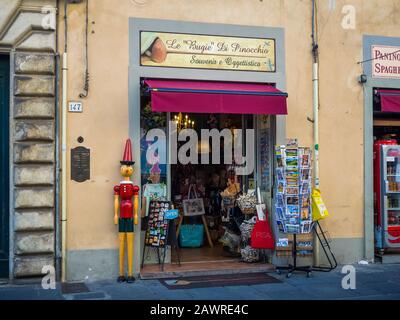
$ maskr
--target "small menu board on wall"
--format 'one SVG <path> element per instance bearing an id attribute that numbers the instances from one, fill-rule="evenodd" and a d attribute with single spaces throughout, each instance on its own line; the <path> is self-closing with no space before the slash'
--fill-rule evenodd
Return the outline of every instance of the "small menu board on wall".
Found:
<path id="1" fill-rule="evenodd" d="M 165 247 L 167 243 L 168 236 L 169 220 L 166 219 L 165 215 L 167 211 L 171 209 L 171 203 L 168 201 L 151 201 L 149 206 L 149 210 L 148 223 L 145 236 L 145 245 L 153 247 Z"/>

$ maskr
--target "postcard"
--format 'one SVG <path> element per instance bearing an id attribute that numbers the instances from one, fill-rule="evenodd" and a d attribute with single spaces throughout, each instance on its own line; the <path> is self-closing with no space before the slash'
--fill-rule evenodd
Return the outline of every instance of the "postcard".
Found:
<path id="1" fill-rule="evenodd" d="M 281 221 L 278 220 L 277 222 L 278 228 L 279 231 L 285 233 L 286 233 L 286 229 L 285 224 Z"/>
<path id="2" fill-rule="evenodd" d="M 308 194 L 310 190 L 309 189 L 309 183 L 307 182 L 302 182 L 301 187 L 300 193 L 303 194 Z"/>
<path id="3" fill-rule="evenodd" d="M 284 205 L 284 198 L 283 194 L 277 194 L 276 199 L 276 206 L 281 207 L 285 206 Z"/>
<path id="4" fill-rule="evenodd" d="M 285 151 L 286 158 L 292 157 L 296 157 L 297 159 L 298 155 L 298 149 L 296 148 L 287 148 Z"/>
<path id="5" fill-rule="evenodd" d="M 288 186 L 286 189 L 286 194 L 289 195 L 294 195 L 298 196 L 299 194 L 299 187 Z"/>
<path id="6" fill-rule="evenodd" d="M 301 226 L 301 233 L 310 233 L 312 228 L 312 222 L 304 222 L 306 223 L 302 223 Z"/>
<path id="7" fill-rule="evenodd" d="M 295 157 L 286 157 L 285 162 L 287 167 L 298 167 L 298 158 L 297 156 Z"/>
<path id="8" fill-rule="evenodd" d="M 282 167 L 284 166 L 283 161 L 283 159 L 281 155 L 277 155 L 276 157 L 277 163 L 277 167 Z"/>
<path id="9" fill-rule="evenodd" d="M 301 206 L 304 207 L 309 207 L 310 205 L 310 196 L 307 194 L 303 194 L 301 197 Z"/>
<path id="10" fill-rule="evenodd" d="M 309 220 L 310 216 L 310 212 L 309 207 L 303 207 L 301 210 L 301 220 Z"/>
<path id="11" fill-rule="evenodd" d="M 308 168 L 306 169 L 301 169 L 301 180 L 306 181 L 308 181 L 310 178 L 310 169 Z"/>
<path id="12" fill-rule="evenodd" d="M 284 169 L 282 168 L 277 168 L 276 170 L 277 180 L 280 181 L 284 180 Z"/>
<path id="13" fill-rule="evenodd" d="M 295 214 L 299 214 L 300 212 L 299 206 L 293 205 L 288 205 L 286 208 L 286 214 L 288 215 Z"/>
<path id="14" fill-rule="evenodd" d="M 291 233 L 295 234 L 300 233 L 300 225 L 296 224 L 286 224 L 286 227 L 287 233 Z"/>
<path id="15" fill-rule="evenodd" d="M 286 199 L 286 203 L 289 207 L 289 205 L 294 205 L 298 206 L 299 204 L 299 197 L 297 196 L 287 196 Z"/>
<path id="16" fill-rule="evenodd" d="M 277 219 L 282 221 L 286 220 L 286 219 L 283 208 L 281 207 L 276 207 L 276 213 Z"/>
<path id="17" fill-rule="evenodd" d="M 279 238 L 277 242 L 277 247 L 287 247 L 289 246 L 289 242 L 288 238 Z"/>
<path id="18" fill-rule="evenodd" d="M 300 159 L 301 159 L 301 167 L 310 167 L 310 155 L 307 154 L 303 154 Z"/>
<path id="19" fill-rule="evenodd" d="M 277 187 L 277 193 L 279 193 L 283 194 L 285 190 L 285 187 L 284 182 L 280 181 L 279 180 Z"/>

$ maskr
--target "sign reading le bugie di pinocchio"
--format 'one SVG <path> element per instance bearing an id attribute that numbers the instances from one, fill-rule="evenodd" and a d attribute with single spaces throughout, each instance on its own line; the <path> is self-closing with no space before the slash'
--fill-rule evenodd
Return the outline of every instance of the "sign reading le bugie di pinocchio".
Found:
<path id="1" fill-rule="evenodd" d="M 174 67 L 185 68 L 219 69 L 247 71 L 276 72 L 275 59 L 275 40 L 266 38 L 256 38 L 234 37 L 203 35 L 176 33 L 142 31 L 140 34 L 141 45 L 141 49 L 140 65 L 145 66 Z"/>

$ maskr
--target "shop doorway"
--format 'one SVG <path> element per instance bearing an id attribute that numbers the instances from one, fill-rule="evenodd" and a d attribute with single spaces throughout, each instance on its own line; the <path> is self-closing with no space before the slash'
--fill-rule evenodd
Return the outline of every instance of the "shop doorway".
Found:
<path id="1" fill-rule="evenodd" d="M 237 208 L 232 208 L 224 205 L 223 193 L 230 188 L 239 194 L 255 188 L 255 168 L 247 175 L 235 175 L 235 159 L 224 159 L 224 144 L 228 142 L 222 139 L 218 142 L 218 150 L 213 146 L 211 141 L 198 141 L 198 164 L 183 164 L 179 163 L 170 165 L 171 186 L 170 198 L 175 207 L 179 208 L 181 212 L 185 211 L 184 199 L 193 199 L 197 198 L 203 203 L 205 223 L 201 215 L 183 217 L 181 232 L 188 232 L 183 228 L 187 225 L 191 226 L 195 225 L 205 229 L 204 240 L 200 244 L 190 248 L 190 244 L 184 243 L 185 234 L 181 235 L 180 258 L 182 262 L 228 261 L 237 259 L 241 257 L 240 248 L 236 247 L 235 240 L 239 240 L 240 232 L 239 228 L 245 217 Z M 243 132 L 240 154 L 245 154 L 246 129 L 254 129 L 254 115 L 227 114 L 171 113 L 171 119 L 177 122 L 182 121 L 184 126 L 186 120 L 200 138 L 202 129 L 216 129 L 220 132 L 227 128 L 233 138 L 235 129 Z M 177 262 L 178 258 L 176 252 L 172 250 L 172 263 Z M 254 148 L 250 148 L 255 159 L 255 135 L 252 141 Z M 206 156 L 210 163 L 204 164 L 201 158 Z M 216 158 L 212 156 L 214 152 L 219 153 Z"/>
<path id="2" fill-rule="evenodd" d="M 224 113 L 168 112 L 154 112 L 150 95 L 142 88 L 140 120 L 140 158 L 142 197 L 142 204 L 147 201 L 151 190 L 165 199 L 170 201 L 182 214 L 185 210 L 183 203 L 185 199 L 196 197 L 201 198 L 204 205 L 204 215 L 192 216 L 183 215 L 182 225 L 193 225 L 207 228 L 209 235 L 204 229 L 200 243 L 191 246 L 182 243 L 181 237 L 178 237 L 180 260 L 186 266 L 170 272 L 223 268 L 235 270 L 242 268 L 268 268 L 267 260 L 259 259 L 259 263 L 243 263 L 241 251 L 242 247 L 240 226 L 243 221 L 251 218 L 256 214 L 244 214 L 237 206 L 225 202 L 221 195 L 230 187 L 235 187 L 238 196 L 253 191 L 259 186 L 268 209 L 271 209 L 272 195 L 271 191 L 273 148 L 275 141 L 275 115 L 264 115 Z M 242 175 L 235 174 L 235 169 L 238 165 L 233 154 L 233 162 L 225 161 L 224 145 L 225 137 L 217 141 L 219 162 L 214 163 L 214 144 L 211 137 L 205 145 L 200 133 L 204 129 L 228 130 L 234 141 L 241 141 L 240 154 L 253 157 L 253 166 L 249 173 Z M 174 123 L 177 133 L 186 128 L 193 129 L 199 139 L 196 146 L 197 154 L 197 163 L 182 164 L 180 160 L 174 163 L 171 159 L 178 154 L 187 141 L 172 141 L 171 127 Z M 143 260 L 142 276 L 159 270 L 157 265 L 157 256 L 151 256 L 151 251 L 147 250 Z M 148 219 L 146 205 L 142 205 L 142 232 L 147 230 Z M 171 262 L 171 266 L 176 266 L 178 258 L 176 250 L 171 249 L 166 264 Z M 152 130 L 158 130 L 157 138 L 150 142 L 146 140 Z M 165 161 L 152 163 L 152 156 L 157 156 Z M 204 163 L 201 158 L 208 154 L 209 163 Z M 235 135 L 236 130 L 241 130 L 240 138 Z M 157 144 L 157 153 L 153 148 L 155 140 Z M 163 187 L 154 187 L 160 183 Z M 180 235 L 183 230 L 178 228 Z"/>
<path id="3" fill-rule="evenodd" d="M 0 55 L 0 278 L 8 278 L 9 274 L 9 57 L 5 55 Z"/>
<path id="4" fill-rule="evenodd" d="M 400 91 L 395 89 L 379 88 L 373 88 L 373 128 L 374 150 L 374 216 L 375 246 L 375 254 L 378 259 L 384 260 L 387 253 L 400 253 L 400 113 L 394 110 L 400 106 L 398 95 Z M 389 98 L 389 100 L 383 100 Z"/>

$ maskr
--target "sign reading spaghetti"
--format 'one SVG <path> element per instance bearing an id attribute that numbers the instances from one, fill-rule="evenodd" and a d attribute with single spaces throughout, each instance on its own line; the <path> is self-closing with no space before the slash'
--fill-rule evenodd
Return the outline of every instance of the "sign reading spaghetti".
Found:
<path id="1" fill-rule="evenodd" d="M 173 67 L 211 69 L 218 69 L 248 71 L 276 72 L 275 57 L 275 39 L 269 39 L 234 37 L 212 36 L 187 34 L 180 34 L 157 32 L 147 32 L 141 31 L 141 65 L 146 66 Z"/>
<path id="2" fill-rule="evenodd" d="M 372 76 L 378 78 L 400 78 L 400 46 L 372 46 Z"/>

